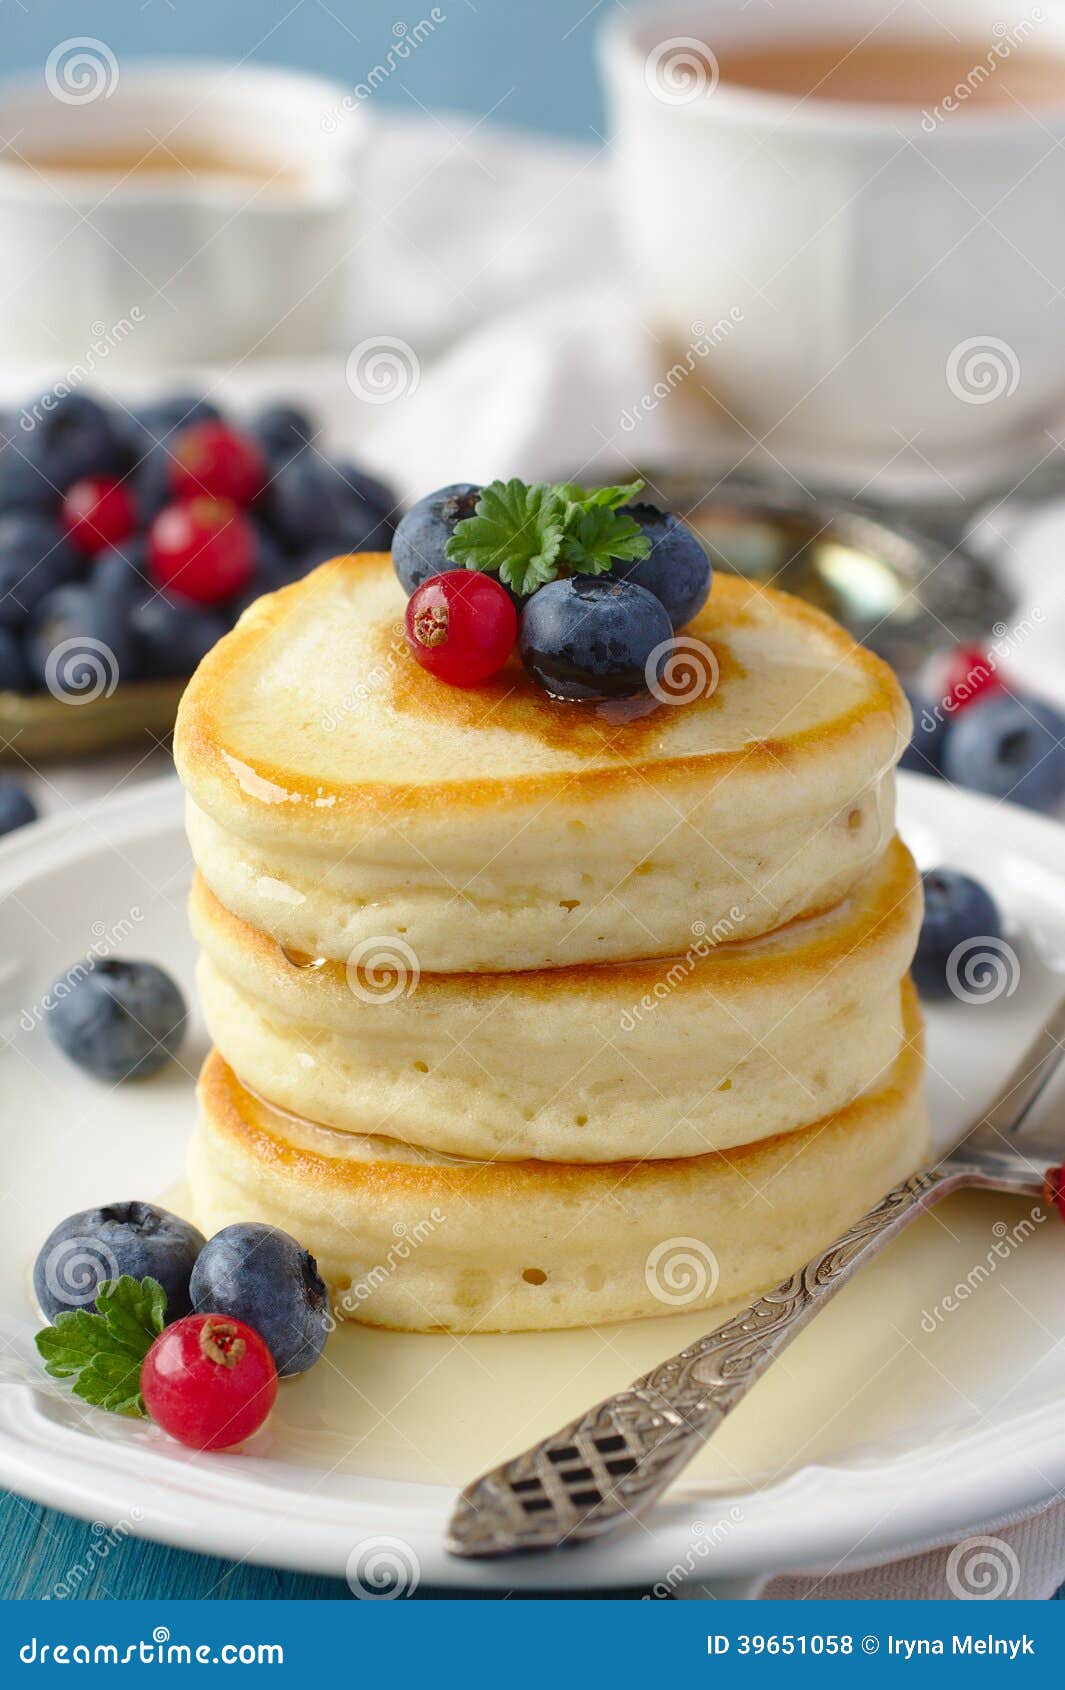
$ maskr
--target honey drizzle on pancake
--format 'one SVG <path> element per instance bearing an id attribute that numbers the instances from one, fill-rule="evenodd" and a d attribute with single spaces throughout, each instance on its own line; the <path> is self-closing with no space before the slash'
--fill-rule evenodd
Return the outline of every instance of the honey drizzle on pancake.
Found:
<path id="1" fill-rule="evenodd" d="M 694 698 L 661 702 L 651 696 L 603 701 L 598 704 L 554 699 L 536 685 L 516 657 L 496 676 L 472 689 L 444 685 L 413 661 L 384 661 L 393 648 L 388 629 L 373 629 L 371 637 L 381 660 L 380 671 L 387 678 L 388 704 L 397 714 L 417 717 L 429 728 L 442 722 L 461 730 L 476 730 L 488 725 L 531 736 L 554 749 L 575 754 L 606 753 L 623 763 L 637 757 L 657 741 L 675 709 L 709 711 L 722 707 L 730 681 L 745 676 L 747 672 L 723 637 L 703 641 L 716 662 L 717 680 L 712 689 Z"/>
<path id="2" fill-rule="evenodd" d="M 278 948 L 286 963 L 297 969 L 311 971 L 320 969 L 326 966 L 327 958 L 312 955 L 279 944 Z"/>

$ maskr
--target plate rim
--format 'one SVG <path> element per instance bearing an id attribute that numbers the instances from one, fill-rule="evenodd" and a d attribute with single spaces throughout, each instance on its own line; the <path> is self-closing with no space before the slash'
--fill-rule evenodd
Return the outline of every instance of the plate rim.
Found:
<path id="1" fill-rule="evenodd" d="M 503 1561 L 457 1560 L 443 1550 L 443 1529 L 456 1493 L 442 1484 L 348 1476 L 328 1509 L 298 1483 L 299 1465 L 285 1464 L 293 1483 L 270 1485 L 270 1457 L 251 1454 L 204 1458 L 102 1437 L 91 1430 L 98 1411 L 86 1413 L 79 1426 L 57 1425 L 47 1406 L 56 1400 L 27 1382 L 10 1382 L 0 1392 L 0 1484 L 45 1506 L 114 1527 L 129 1517 L 117 1500 L 116 1475 L 127 1470 L 144 1506 L 134 1534 L 198 1553 L 344 1578 L 350 1552 L 368 1537 L 402 1537 L 417 1556 L 422 1583 L 443 1589 L 552 1590 L 580 1582 L 602 1588 L 651 1584 L 681 1563 L 698 1585 L 790 1571 L 858 1568 L 951 1542 L 996 1519 L 1037 1510 L 1065 1481 L 1065 1440 L 1051 1401 L 959 1438 L 937 1440 L 880 1461 L 830 1468 L 812 1462 L 760 1488 L 686 1490 L 684 1484 L 645 1521 L 646 1531 L 623 1533 L 566 1553 L 543 1552 Z M 970 811 L 983 832 L 1041 861 L 1065 889 L 1060 822 L 904 771 L 899 782 L 919 811 L 935 792 L 937 812 L 926 812 L 933 829 L 944 804 L 956 817 Z M 87 837 L 81 813 L 65 813 L 40 820 L 0 841 L 0 892 L 106 846 L 102 829 Z M 107 833 L 125 837 L 181 825 L 182 793 L 174 774 L 166 774 L 90 808 Z M 740 1514 L 714 1553 L 692 1547 L 718 1528 L 731 1510 Z M 854 1544 L 856 1518 L 878 1510 L 859 1545 Z"/>

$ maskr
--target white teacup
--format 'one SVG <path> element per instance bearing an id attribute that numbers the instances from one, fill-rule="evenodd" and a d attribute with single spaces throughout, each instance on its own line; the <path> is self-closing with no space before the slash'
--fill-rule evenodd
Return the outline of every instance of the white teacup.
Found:
<path id="1" fill-rule="evenodd" d="M 901 0 L 810 0 L 758 9 L 741 0 L 692 0 L 616 17 L 602 34 L 601 51 L 612 112 L 616 185 L 621 223 L 646 308 L 674 345 L 707 358 L 700 377 L 741 424 L 777 451 L 857 451 L 885 461 L 915 437 L 917 451 L 966 453 L 1027 434 L 1065 395 L 1065 149 L 1065 100 L 1029 111 L 1010 102 L 965 110 L 966 87 L 944 88 L 936 106 L 847 103 L 746 89 L 719 78 L 716 56 L 731 48 L 792 38 L 857 41 L 872 29 L 915 44 L 954 39 L 984 45 L 992 62 L 1016 44 L 1058 55 L 1065 51 L 1065 19 L 1024 0 L 1013 16 L 1000 0 Z"/>
<path id="2" fill-rule="evenodd" d="M 183 361 L 232 363 L 249 357 L 313 352 L 335 344 L 342 335 L 351 229 L 352 173 L 364 136 L 363 113 L 344 88 L 326 80 L 272 68 L 175 61 L 118 61 L 102 41 L 63 42 L 41 74 L 0 82 L 0 242 L 5 256 L 0 358 L 96 364 L 121 344 L 122 363 L 148 366 Z M 84 168 L 85 158 L 110 161 L 143 146 L 145 135 L 157 138 L 163 169 Z M 234 169 L 195 167 L 204 158 L 233 163 Z"/>

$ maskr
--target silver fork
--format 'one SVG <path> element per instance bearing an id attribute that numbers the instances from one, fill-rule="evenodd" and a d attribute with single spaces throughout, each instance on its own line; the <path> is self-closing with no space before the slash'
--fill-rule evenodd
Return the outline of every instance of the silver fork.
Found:
<path id="1" fill-rule="evenodd" d="M 978 1187 L 1043 1199 L 1049 1174 L 1062 1160 L 1063 1146 L 1035 1138 L 1021 1146 L 1016 1137 L 1065 1053 L 1065 998 L 1034 1038 L 989 1108 L 945 1158 L 901 1183 L 821 1255 L 709 1334 L 531 1448 L 474 1481 L 462 1492 L 451 1519 L 445 1546 L 453 1554 L 478 1558 L 555 1547 L 597 1537 L 635 1519 L 663 1492 L 781 1352 L 851 1278 L 918 1215 L 959 1188 Z"/>

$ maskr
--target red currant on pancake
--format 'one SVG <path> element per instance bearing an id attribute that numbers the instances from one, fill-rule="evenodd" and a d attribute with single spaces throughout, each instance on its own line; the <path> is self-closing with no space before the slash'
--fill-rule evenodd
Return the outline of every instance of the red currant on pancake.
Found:
<path id="1" fill-rule="evenodd" d="M 179 498 L 193 498 L 199 495 L 231 499 L 238 505 L 249 505 L 264 487 L 268 477 L 268 466 L 258 443 L 219 421 L 208 420 L 191 425 L 178 435 L 171 449 L 170 482 L 173 494 Z"/>
<path id="2" fill-rule="evenodd" d="M 149 532 L 149 569 L 155 584 L 196 603 L 214 603 L 234 596 L 248 585 L 255 569 L 256 535 L 247 517 L 228 499 L 200 497 L 166 506 L 155 519 Z"/>
<path id="3" fill-rule="evenodd" d="M 201 1451 L 231 1448 L 253 1434 L 266 1420 L 277 1395 L 277 1373 L 270 1351 L 259 1334 L 244 1322 L 219 1314 L 191 1314 L 166 1327 L 155 1340 L 143 1363 L 140 1382 L 144 1403 L 153 1419 L 175 1439 Z"/>
<path id="4" fill-rule="evenodd" d="M 88 477 L 75 482 L 66 492 L 61 509 L 62 522 L 71 543 L 78 551 L 91 556 L 109 547 L 118 546 L 135 532 L 137 525 L 137 512 L 131 492 L 125 484 L 111 477 Z"/>
<path id="5" fill-rule="evenodd" d="M 411 651 L 421 665 L 440 680 L 459 687 L 472 687 L 496 674 L 506 662 L 517 639 L 517 613 L 505 589 L 494 578 L 462 568 L 433 576 L 414 591 L 406 608 L 406 634 Z"/>

